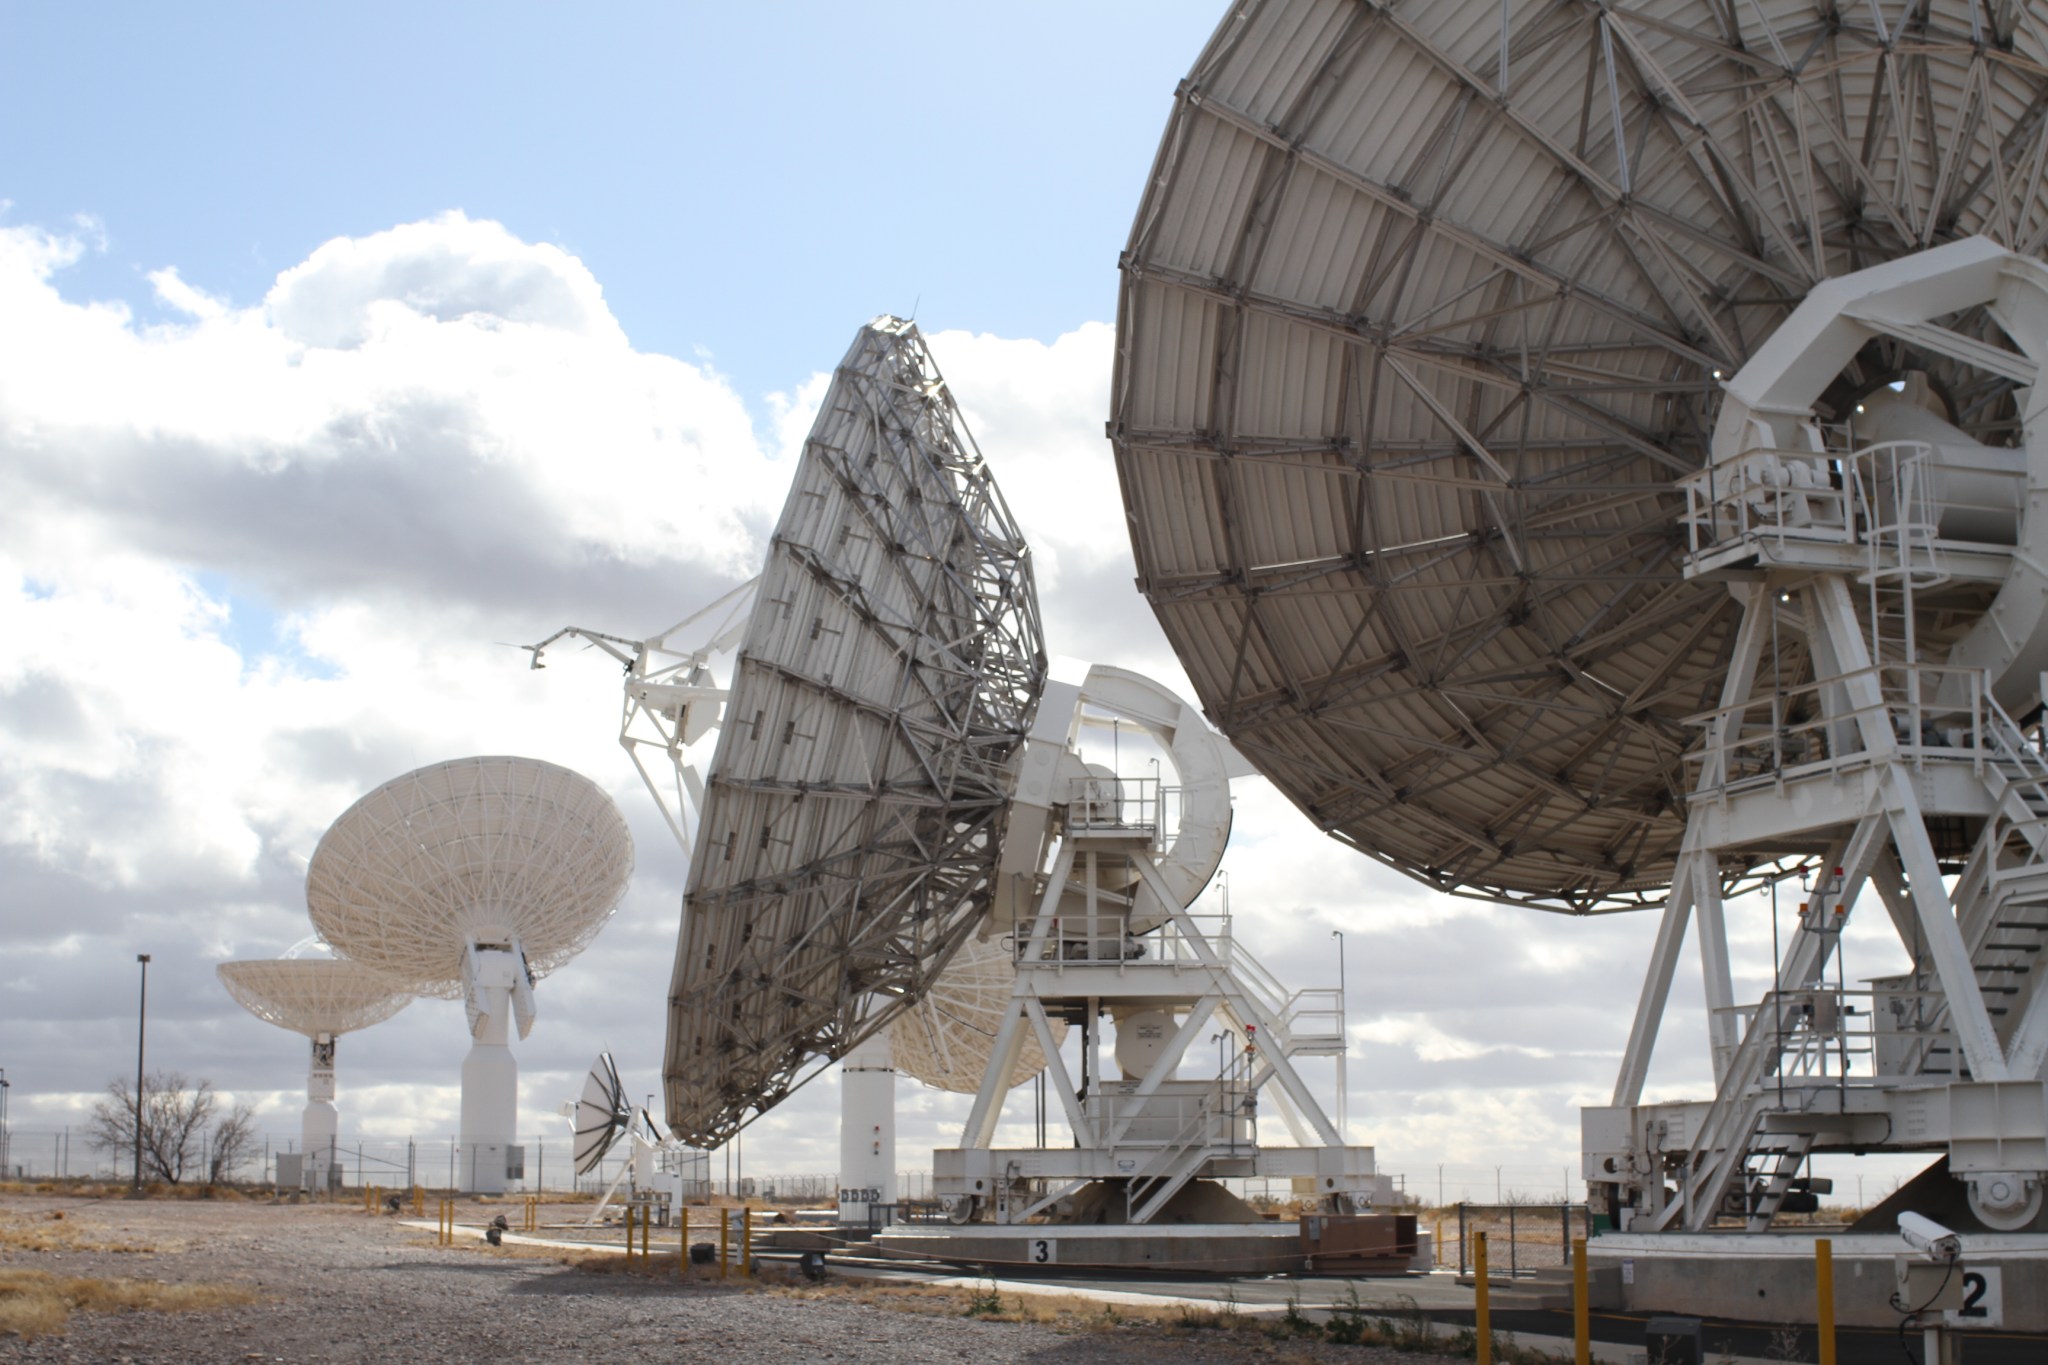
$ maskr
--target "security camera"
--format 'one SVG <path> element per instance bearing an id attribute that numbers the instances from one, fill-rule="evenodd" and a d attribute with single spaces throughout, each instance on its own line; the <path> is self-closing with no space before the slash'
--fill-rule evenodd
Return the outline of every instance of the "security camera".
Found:
<path id="1" fill-rule="evenodd" d="M 1960 1255 L 1961 1248 L 1958 1234 L 1923 1216 L 1910 1212 L 1902 1212 L 1898 1217 L 1898 1229 L 1902 1238 L 1907 1244 L 1933 1261 L 1953 1260 Z"/>

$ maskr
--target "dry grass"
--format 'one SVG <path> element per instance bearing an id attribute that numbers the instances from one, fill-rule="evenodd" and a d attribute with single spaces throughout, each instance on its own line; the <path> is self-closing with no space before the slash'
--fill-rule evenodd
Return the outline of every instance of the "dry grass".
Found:
<path id="1" fill-rule="evenodd" d="M 129 1198 L 133 1192 L 129 1183 L 124 1181 L 112 1182 L 68 1178 L 60 1181 L 0 1181 L 0 1194 L 23 1194 L 58 1195 L 97 1200 Z M 222 1183 L 211 1185 L 189 1180 L 176 1185 L 153 1181 L 143 1187 L 142 1197 L 153 1199 L 243 1201 L 255 1194 L 268 1195 L 268 1186 Z"/>
<path id="2" fill-rule="evenodd" d="M 166 1249 L 158 1245 L 106 1237 L 101 1231 L 67 1216 L 63 1210 L 35 1214 L 0 1212 L 0 1250 L 23 1251 L 35 1253 L 68 1252 L 150 1253 Z"/>
<path id="3" fill-rule="evenodd" d="M 29 1338 L 63 1331 L 72 1313 L 124 1311 L 167 1312 L 204 1311 L 253 1302 L 259 1297 L 254 1291 L 239 1285 L 199 1283 L 168 1284 L 152 1281 L 58 1276 L 39 1271 L 0 1268 L 0 1333 Z"/>

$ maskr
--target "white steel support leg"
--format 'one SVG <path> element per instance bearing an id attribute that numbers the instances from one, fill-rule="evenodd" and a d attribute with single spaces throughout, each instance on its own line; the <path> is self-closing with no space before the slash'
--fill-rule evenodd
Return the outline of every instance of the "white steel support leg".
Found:
<path id="1" fill-rule="evenodd" d="M 2048 1077 L 2048 1002 L 2048 988 L 2037 987 L 2028 1002 L 2020 1020 L 2010 1035 L 2010 1046 L 2007 1053 L 2009 1076 L 2023 1081 Z"/>
<path id="2" fill-rule="evenodd" d="M 1717 866 L 1710 854 L 1691 859 L 1689 869 L 1695 882 L 1693 899 L 1706 1008 L 1708 1013 L 1711 1060 L 1717 1085 L 1726 1079 L 1733 1055 L 1739 1043 L 1733 1006 L 1733 989 L 1723 906 Z"/>
<path id="3" fill-rule="evenodd" d="M 1028 985 L 1020 975 L 1018 988 L 999 1027 L 991 1049 L 991 1057 L 964 1128 L 960 1144 L 964 1148 L 985 1148 L 991 1145 L 1003 1101 L 1007 1094 L 1007 1084 L 1022 1050 L 1030 1001 L 1023 993 Z M 1056 1051 L 1047 1051 L 1048 1066 L 1056 1065 L 1058 1060 Z"/>
<path id="4" fill-rule="evenodd" d="M 1681 952 L 1701 875 L 1693 865 L 1703 863 L 1706 877 L 1713 878 L 1715 870 L 1711 851 L 1690 847 L 1681 852 L 1650 959 L 1631 1032 L 1617 1077 L 1612 1103 L 1616 1106 L 1632 1106 L 1639 1102 Z M 1742 585 L 1736 593 L 1744 605 L 1719 703 L 1724 711 L 1745 701 L 1751 692 L 1769 627 L 1769 587 L 1762 583 Z M 1725 783 L 1726 719 L 1709 729 L 1698 790 L 1711 791 Z"/>
<path id="5" fill-rule="evenodd" d="M 1013 991 L 1011 1007 L 1001 1023 L 992 1046 L 991 1062 L 984 1074 L 961 1139 L 962 1148 L 985 1148 L 991 1145 L 1003 1101 L 1008 1092 L 1008 1081 L 1022 1048 L 1027 1015 L 1022 1002 L 1034 991 L 1023 970 L 1019 972 Z M 1057 854 L 1038 908 L 1030 923 L 1029 935 L 1017 951 L 1020 962 L 1043 962 L 1059 900 L 1074 865 L 1074 845 L 1068 840 Z M 1056 1049 L 1045 1050 L 1049 1065 L 1056 1061 Z"/>
<path id="6" fill-rule="evenodd" d="M 1944 884 L 1909 771 L 1900 760 L 1879 680 L 1871 670 L 1846 585 L 1837 577 L 1815 579 L 1810 592 L 1841 665 L 1849 671 L 1843 680 L 1848 703 L 1856 714 L 1865 750 L 1873 755 L 1892 758 L 1883 782 L 1887 814 L 1915 913 L 1945 998 L 1960 1047 L 1977 1081 L 2006 1080 L 2007 1070 L 1966 943 Z"/>
<path id="7" fill-rule="evenodd" d="M 1025 999 L 1024 1008 L 1046 1061 L 1045 1073 L 1050 1079 L 1071 1128 L 1077 1136 L 1092 1138 L 1091 1125 L 1088 1120 L 1052 1031 L 1041 1002 L 1034 997 Z"/>
<path id="8" fill-rule="evenodd" d="M 1691 910 L 1693 878 L 1688 868 L 1689 861 L 1710 855 L 1689 851 L 1681 854 L 1653 947 L 1631 1032 L 1620 1067 L 1612 1102 L 1616 1108 L 1638 1104 L 1681 953 Z"/>
<path id="9" fill-rule="evenodd" d="M 1272 1047 L 1259 1042 L 1259 1056 L 1273 1068 L 1274 1077 L 1312 1128 L 1316 1143 L 1327 1146 L 1342 1146 L 1342 1139 L 1301 1077 L 1276 1044 L 1279 1036 L 1277 1021 L 1267 1016 L 1254 999 L 1238 985 L 1229 969 L 1218 957 L 1185 908 L 1181 907 L 1155 866 L 1147 860 L 1138 860 L 1133 866 L 1163 905 L 1169 906 L 1175 923 L 1204 966 L 1210 969 L 1225 1004 L 1243 1023 L 1254 1024 L 1276 1042 Z"/>
<path id="10" fill-rule="evenodd" d="M 1895 804 L 1891 816 L 1895 840 L 1908 881 L 1909 892 L 1957 1037 L 1976 1081 L 2008 1080 L 2005 1055 L 1997 1039 L 1966 944 L 1941 879 L 1938 864 L 1905 768 L 1895 765 L 1886 781 Z"/>

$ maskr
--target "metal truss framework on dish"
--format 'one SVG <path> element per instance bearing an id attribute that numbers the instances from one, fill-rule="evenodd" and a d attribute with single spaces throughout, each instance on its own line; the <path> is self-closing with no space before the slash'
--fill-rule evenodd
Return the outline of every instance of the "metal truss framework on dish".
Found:
<path id="1" fill-rule="evenodd" d="M 1443 890 L 1579 912 L 1653 905 L 1671 879 L 1687 825 L 1687 717 L 1712 705 L 1731 659 L 1741 610 L 1723 589 L 1683 575 L 1677 480 L 1703 467 L 1723 379 L 1824 279 L 1975 232 L 2033 254 L 2048 231 L 2043 195 L 2042 19 L 2022 4 L 1822 7 L 1800 0 L 1403 6 L 1342 0 L 1263 0 L 1233 9 L 1183 84 L 1125 254 L 1111 429 L 1143 587 L 1212 719 L 1320 828 Z M 1981 434 L 2009 419 L 2009 380 L 1929 356 L 1963 430 Z M 1895 371 L 1912 340 L 1886 337 L 1849 365 L 1828 406 Z"/>
<path id="2" fill-rule="evenodd" d="M 1028 728 L 1044 674 L 1044 650 L 1027 548 L 914 325 L 885 317 L 863 329 L 836 372 L 803 453 L 756 592 L 719 731 L 687 885 L 664 1068 L 670 1126 L 688 1142 L 715 1147 L 788 1092 L 812 1058 L 840 1058 L 924 993 L 991 904 L 1013 754 Z"/>
<path id="3" fill-rule="evenodd" d="M 302 1114 L 301 1153 L 309 1166 L 301 1175 L 315 1189 L 325 1188 L 339 1173 L 334 1145 L 339 1135 L 335 1065 L 339 1036 L 370 1027 L 394 1015 L 413 999 L 409 990 L 347 958 L 304 958 L 232 961 L 217 966 L 216 975 L 230 995 L 253 1015 L 278 1027 L 306 1035 L 311 1047 L 306 1107 Z"/>
<path id="4" fill-rule="evenodd" d="M 533 1025 L 535 982 L 588 946 L 623 896 L 633 867 L 631 835 L 611 798 L 587 779 L 558 765 L 527 758 L 477 756 L 430 765 L 387 782 L 358 800 L 331 826 L 314 852 L 307 873 L 307 900 L 315 928 L 342 953 L 420 995 L 465 999 L 472 1045 L 463 1064 L 461 1187 L 495 1193 L 518 1175 L 521 1154 L 516 1147 L 517 1069 L 508 1042 L 512 1023 L 525 1038 Z"/>

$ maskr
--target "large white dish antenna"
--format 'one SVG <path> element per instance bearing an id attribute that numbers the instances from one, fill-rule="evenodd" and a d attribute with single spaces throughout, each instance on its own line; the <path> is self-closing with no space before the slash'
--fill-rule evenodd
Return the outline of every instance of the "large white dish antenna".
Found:
<path id="1" fill-rule="evenodd" d="M 914 325 L 885 317 L 862 329 L 835 375 L 797 467 L 761 579 L 718 736 L 689 878 L 672 990 L 664 1070 L 669 1127 L 687 1143 L 714 1147 L 788 1092 L 809 1057 L 839 1058 L 921 995 L 985 913 L 993 895 L 1011 778 L 1008 762 L 1029 728 L 1046 669 L 1028 549 Z"/>
<path id="2" fill-rule="evenodd" d="M 1321 828 L 1391 866 L 1444 890 L 1585 913 L 1660 900 L 1685 830 L 1687 717 L 1715 706 L 1738 613 L 1725 588 L 1682 580 L 1679 478 L 1703 466 L 1727 379 L 1819 281 L 1975 233 L 2033 255 L 2047 238 L 2048 43 L 2030 6 L 1947 0 L 1913 6 L 1671 0 L 1629 5 L 1362 5 L 1343 0 L 1260 0 L 1233 7 L 1182 86 L 1125 253 L 1111 425 L 1140 581 L 1212 721 Z M 1996 446 L 2014 419 L 2011 378 L 1970 371 L 1893 336 L 1871 343 L 1821 404 L 1838 421 L 1867 393 L 1909 374 L 1926 376 L 1955 424 Z M 1991 336 L 1981 308 L 1945 323 L 1968 336 Z"/>
<path id="3" fill-rule="evenodd" d="M 217 965 L 216 975 L 231 996 L 249 1012 L 273 1025 L 317 1039 L 321 1034 L 334 1036 L 367 1028 L 397 1013 L 413 998 L 406 989 L 350 959 L 299 958 L 293 959 L 233 961 Z"/>
<path id="4" fill-rule="evenodd" d="M 517 943 L 530 977 L 537 980 L 581 951 L 597 933 L 624 894 L 633 866 L 631 834 L 611 798 L 589 780 L 566 768 L 526 757 L 474 757 L 433 764 L 384 783 L 351 806 L 322 837 L 308 868 L 307 897 L 313 924 L 339 951 L 419 994 L 454 999 L 465 992 L 465 959 L 472 945 Z"/>

